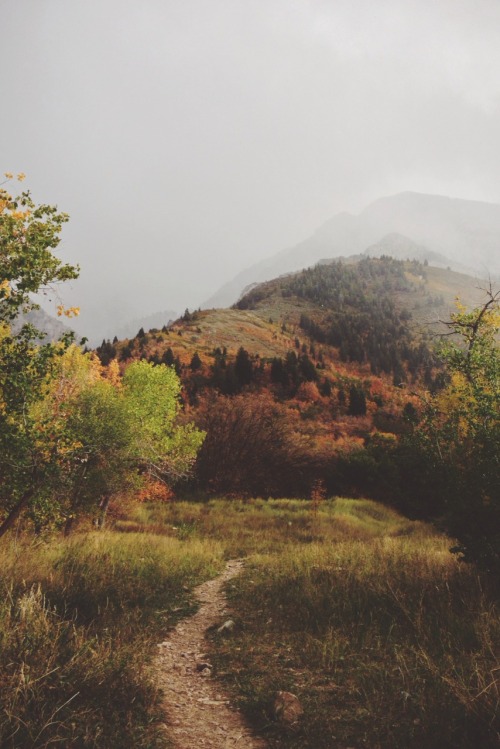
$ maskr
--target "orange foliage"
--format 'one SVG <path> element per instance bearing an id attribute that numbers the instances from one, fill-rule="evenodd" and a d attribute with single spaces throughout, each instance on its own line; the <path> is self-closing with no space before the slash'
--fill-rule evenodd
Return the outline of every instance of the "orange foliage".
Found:
<path id="1" fill-rule="evenodd" d="M 300 384 L 295 397 L 298 401 L 311 402 L 316 402 L 321 401 L 321 397 L 317 386 L 315 382 L 304 382 Z"/>
<path id="2" fill-rule="evenodd" d="M 137 494 L 137 499 L 141 502 L 166 502 L 170 501 L 174 498 L 174 494 L 171 488 L 167 486 L 163 483 L 150 478 L 148 478 L 143 486 Z"/>

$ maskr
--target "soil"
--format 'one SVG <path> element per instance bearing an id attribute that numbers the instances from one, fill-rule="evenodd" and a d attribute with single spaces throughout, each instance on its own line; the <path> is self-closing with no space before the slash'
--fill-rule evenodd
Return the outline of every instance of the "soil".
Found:
<path id="1" fill-rule="evenodd" d="M 159 685 L 164 695 L 165 726 L 174 749 L 210 748 L 215 749 L 267 749 L 265 742 L 253 734 L 240 711 L 231 704 L 214 677 L 206 652 L 207 648 L 205 633 L 208 628 L 223 623 L 227 604 L 223 588 L 224 584 L 241 571 L 243 564 L 239 559 L 228 562 L 224 572 L 216 578 L 202 584 L 195 589 L 195 594 L 201 605 L 197 613 L 181 622 L 158 647 L 157 668 Z"/>

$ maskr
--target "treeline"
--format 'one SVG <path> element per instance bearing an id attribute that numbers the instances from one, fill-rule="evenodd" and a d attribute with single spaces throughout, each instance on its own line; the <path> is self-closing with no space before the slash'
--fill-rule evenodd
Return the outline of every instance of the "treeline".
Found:
<path id="1" fill-rule="evenodd" d="M 324 311 L 315 318 L 302 313 L 299 325 L 312 340 L 338 348 L 341 360 L 346 362 L 369 363 L 373 374 L 391 374 L 396 385 L 423 374 L 429 384 L 437 361 L 425 339 L 417 341 L 410 327 L 411 313 L 406 307 L 399 308 L 395 301 L 395 295 L 412 291 L 412 285 L 404 274 L 407 270 L 416 275 L 425 276 L 425 267 L 416 261 L 406 263 L 387 257 L 379 259 L 364 258 L 354 265 L 347 265 L 339 261 L 315 266 L 292 276 L 252 290 L 236 304 L 239 309 L 250 309 L 278 288 L 283 297 L 296 297 L 309 300 Z"/>

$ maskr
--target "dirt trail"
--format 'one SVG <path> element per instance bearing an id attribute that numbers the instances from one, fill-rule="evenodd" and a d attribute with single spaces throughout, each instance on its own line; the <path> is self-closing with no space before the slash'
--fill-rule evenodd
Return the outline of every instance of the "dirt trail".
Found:
<path id="1" fill-rule="evenodd" d="M 226 608 L 226 599 L 222 589 L 224 584 L 241 571 L 243 564 L 237 559 L 228 563 L 224 572 L 216 578 L 202 584 L 195 589 L 195 595 L 202 605 L 195 615 L 180 622 L 164 642 L 160 644 L 157 665 L 159 685 L 164 693 L 164 707 L 168 732 L 176 749 L 210 748 L 215 749 L 266 749 L 266 742 L 253 736 L 242 715 L 237 709 L 231 706 L 227 697 L 209 671 L 202 664 L 207 663 L 205 633 L 208 627 L 220 622 Z"/>

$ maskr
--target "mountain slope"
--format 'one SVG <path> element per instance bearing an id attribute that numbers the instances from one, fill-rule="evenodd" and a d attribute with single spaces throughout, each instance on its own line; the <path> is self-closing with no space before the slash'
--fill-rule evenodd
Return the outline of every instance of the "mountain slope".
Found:
<path id="1" fill-rule="evenodd" d="M 473 278 L 419 263 L 364 257 L 347 262 L 334 261 L 256 286 L 233 308 L 187 312 L 172 324 L 159 330 L 141 331 L 132 339 L 103 345 L 96 351 L 105 365 L 115 358 L 123 371 L 133 359 L 173 365 L 183 384 L 182 395 L 188 417 L 208 433 L 196 467 L 196 484 L 205 491 L 272 496 L 304 495 L 320 480 L 334 493 L 368 489 L 361 481 L 357 456 L 371 445 L 393 445 L 409 426 L 409 419 L 417 414 L 423 385 L 432 389 L 442 383 L 442 371 L 434 352 L 428 323 L 448 316 L 459 287 L 462 300 L 469 305 L 477 292 Z M 384 478 L 380 491 L 389 491 Z M 349 469 L 349 455 L 355 461 Z"/>
<path id="2" fill-rule="evenodd" d="M 140 357 L 172 364 L 175 358 L 180 367 L 189 368 L 193 355 L 198 354 L 203 366 L 212 366 L 216 350 L 226 350 L 228 361 L 233 360 L 240 346 L 263 363 L 296 349 L 297 337 L 322 344 L 327 360 L 353 364 L 353 374 L 357 367 L 370 365 L 373 373 L 402 374 L 401 367 L 407 368 L 411 351 L 439 330 L 438 322 L 448 318 L 457 297 L 467 306 L 478 305 L 483 294 L 472 277 L 446 269 L 426 266 L 416 261 L 409 262 L 363 257 L 349 262 L 333 261 L 255 286 L 231 309 L 213 309 L 188 313 L 169 326 L 116 344 L 114 353 L 122 361 Z M 421 364 L 415 361 L 412 367 L 414 374 Z"/>
<path id="3" fill-rule="evenodd" d="M 202 306 L 206 308 L 232 305 L 239 297 L 244 289 L 250 285 L 310 266 L 324 259 L 363 253 L 379 243 L 387 246 L 387 235 L 403 235 L 408 243 L 408 255 L 404 255 L 400 241 L 398 247 L 384 246 L 381 251 L 390 254 L 394 251 L 399 259 L 413 259 L 416 245 L 418 246 L 417 259 L 427 256 L 428 262 L 450 267 L 460 272 L 470 269 L 481 277 L 500 275 L 500 205 L 408 192 L 374 201 L 358 215 L 339 213 L 323 225 L 309 238 L 291 248 L 248 268 L 223 287 Z"/>
<path id="4" fill-rule="evenodd" d="M 43 308 L 32 310 L 16 319 L 12 325 L 12 329 L 16 334 L 25 323 L 29 323 L 46 336 L 44 340 L 53 342 L 58 340 L 63 335 L 72 330 L 58 319 L 48 314 Z"/>

